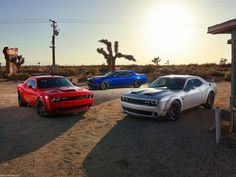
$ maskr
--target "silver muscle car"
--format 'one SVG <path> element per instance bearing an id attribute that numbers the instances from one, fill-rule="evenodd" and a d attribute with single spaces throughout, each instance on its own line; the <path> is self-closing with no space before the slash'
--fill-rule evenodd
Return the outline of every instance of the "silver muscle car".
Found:
<path id="1" fill-rule="evenodd" d="M 212 82 L 208 82 L 200 77 L 196 76 L 186 75 L 167 75 L 159 78 L 149 85 L 149 87 L 131 91 L 122 95 L 121 98 L 121 105 L 125 113 L 135 116 L 149 117 L 154 118 L 165 116 L 169 119 L 173 121 L 177 120 L 181 112 L 188 109 L 202 105 L 206 108 L 212 108 L 214 105 L 214 100 L 216 93 L 216 84 Z"/>

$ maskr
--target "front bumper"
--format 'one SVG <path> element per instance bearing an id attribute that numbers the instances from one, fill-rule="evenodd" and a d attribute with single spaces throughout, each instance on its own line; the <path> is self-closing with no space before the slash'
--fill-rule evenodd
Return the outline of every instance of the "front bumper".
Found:
<path id="1" fill-rule="evenodd" d="M 73 113 L 77 113 L 81 112 L 88 111 L 92 105 L 94 101 L 93 98 L 89 98 L 87 99 L 81 100 L 77 100 L 65 101 L 52 103 L 49 99 L 46 103 L 46 112 L 50 114 L 62 114 Z"/>
<path id="2" fill-rule="evenodd" d="M 89 88 L 96 89 L 100 87 L 99 84 L 98 84 L 94 82 L 88 82 L 87 80 L 87 86 L 88 84 Z"/>
<path id="3" fill-rule="evenodd" d="M 153 106 L 141 105 L 129 103 L 121 101 L 121 106 L 124 112 L 124 113 L 132 115 L 141 117 L 158 118 L 166 115 L 167 111 L 163 110 L 162 110 L 160 106 Z"/>

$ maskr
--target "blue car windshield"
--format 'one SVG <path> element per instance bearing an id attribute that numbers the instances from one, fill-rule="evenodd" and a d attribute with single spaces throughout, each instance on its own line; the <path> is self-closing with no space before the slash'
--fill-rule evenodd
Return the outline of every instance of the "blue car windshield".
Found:
<path id="1" fill-rule="evenodd" d="M 148 87 L 155 88 L 164 88 L 174 90 L 182 90 L 185 84 L 186 80 L 186 78 L 174 77 L 162 77 L 164 78 L 160 78 L 151 83 L 152 84 Z"/>
<path id="2" fill-rule="evenodd" d="M 107 77 L 111 77 L 115 75 L 117 73 L 115 72 L 109 72 L 103 76 Z"/>

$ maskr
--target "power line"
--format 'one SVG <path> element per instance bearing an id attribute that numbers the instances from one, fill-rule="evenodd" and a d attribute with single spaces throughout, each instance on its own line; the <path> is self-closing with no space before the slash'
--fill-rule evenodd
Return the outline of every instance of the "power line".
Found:
<path id="1" fill-rule="evenodd" d="M 111 20 L 105 20 L 87 19 L 57 19 L 57 22 L 63 23 L 76 24 L 84 24 L 107 25 L 124 25 L 128 26 L 132 25 L 137 26 L 153 26 L 153 24 L 142 21 L 130 20 L 131 21 Z M 3 24 L 25 24 L 42 23 L 49 23 L 48 19 L 46 18 L 35 18 L 33 19 L 0 19 L 0 25 Z M 209 24 L 193 24 L 189 23 L 188 25 L 187 23 L 183 25 L 187 26 L 185 27 L 200 28 L 204 27 L 211 25 Z"/>
<path id="2" fill-rule="evenodd" d="M 43 23 L 47 22 L 48 24 L 48 19 L 44 18 L 39 18 L 35 19 L 0 19 L 0 24 L 20 24 L 24 23 L 22 24 L 29 23 Z"/>

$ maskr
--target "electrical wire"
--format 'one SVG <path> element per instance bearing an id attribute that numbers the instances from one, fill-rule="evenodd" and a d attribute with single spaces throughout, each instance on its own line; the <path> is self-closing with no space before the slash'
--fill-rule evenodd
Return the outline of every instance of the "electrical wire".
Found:
<path id="1" fill-rule="evenodd" d="M 59 19 L 61 18 L 54 20 L 59 23 L 80 24 L 86 24 L 105 25 L 122 25 L 131 26 L 153 26 L 153 24 L 148 23 L 141 21 L 130 20 L 130 21 L 111 20 L 103 20 L 85 19 Z M 12 24 L 26 24 L 45 23 L 50 23 L 49 18 L 36 18 L 32 19 L 0 19 L 0 25 L 3 24 L 3 25 Z M 211 25 L 209 24 L 184 24 L 188 27 L 195 28 L 204 28 L 208 25 Z"/>

